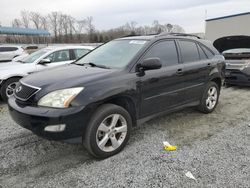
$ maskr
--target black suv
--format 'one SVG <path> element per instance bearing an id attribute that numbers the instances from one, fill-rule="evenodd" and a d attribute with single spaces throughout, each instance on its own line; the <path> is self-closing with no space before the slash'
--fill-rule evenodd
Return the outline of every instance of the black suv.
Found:
<path id="1" fill-rule="evenodd" d="M 211 113 L 217 105 L 223 78 L 224 59 L 212 45 L 207 41 L 183 34 L 162 34 L 150 36 L 139 36 L 120 38 L 107 43 L 94 50 L 72 64 L 33 74 L 21 80 L 15 91 L 14 96 L 8 100 L 10 114 L 17 123 L 38 135 L 50 139 L 71 142 L 81 142 L 94 157 L 105 158 L 115 154 L 122 150 L 129 139 L 131 128 L 154 117 L 178 110 L 187 107 L 197 106 L 199 110 L 205 113 Z"/>

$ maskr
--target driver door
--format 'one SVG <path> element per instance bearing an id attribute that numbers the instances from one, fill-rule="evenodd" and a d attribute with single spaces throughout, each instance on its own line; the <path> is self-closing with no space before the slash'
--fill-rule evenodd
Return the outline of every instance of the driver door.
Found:
<path id="1" fill-rule="evenodd" d="M 152 70 L 146 71 L 144 76 L 142 76 L 139 85 L 141 96 L 141 104 L 140 117 L 142 118 L 149 115 L 162 112 L 179 105 L 181 102 L 182 94 L 181 96 L 183 84 L 182 86 L 184 78 L 182 72 L 183 68 L 183 64 L 180 64 L 179 61 L 176 44 L 174 40 L 165 40 L 159 42 L 155 44 L 148 50 L 146 54 L 142 59 L 153 58 L 159 58 L 162 64 L 162 69 Z"/>
<path id="2" fill-rule="evenodd" d="M 62 50 L 56 51 L 50 54 L 46 57 L 43 59 L 48 59 L 52 62 L 45 64 L 37 64 L 37 69 L 38 71 L 41 70 L 49 68 L 57 67 L 58 66 L 68 64 L 73 62 L 74 61 L 72 57 L 72 50 L 66 49 L 67 50 Z"/>

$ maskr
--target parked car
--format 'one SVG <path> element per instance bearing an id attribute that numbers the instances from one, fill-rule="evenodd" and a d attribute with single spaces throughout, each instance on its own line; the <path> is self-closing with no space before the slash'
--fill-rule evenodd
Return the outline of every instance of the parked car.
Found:
<path id="1" fill-rule="evenodd" d="M 93 47 L 85 46 L 75 46 L 69 47 L 69 46 L 63 47 L 48 47 L 37 51 L 28 56 L 21 59 L 16 62 L 0 63 L 0 95 L 5 102 L 9 98 L 13 93 L 17 83 L 20 79 L 32 73 L 46 69 L 62 65 L 71 63 L 93 49 Z"/>
<path id="2" fill-rule="evenodd" d="M 225 85 L 243 85 L 250 86 L 250 36 L 231 36 L 229 37 L 225 37 L 218 39 L 214 42 L 214 46 L 223 54 L 226 60 Z"/>
<path id="3" fill-rule="evenodd" d="M 28 54 L 30 53 L 27 53 L 23 54 L 12 59 L 11 61 L 15 62 L 19 62 L 20 61 L 30 55 Z"/>
<path id="4" fill-rule="evenodd" d="M 27 54 L 24 49 L 20 46 L 4 46 L 0 45 L 0 59 L 1 63 L 3 61 L 10 61 L 14 58 L 24 54 Z"/>
<path id="5" fill-rule="evenodd" d="M 28 45 L 24 47 L 22 48 L 24 48 L 26 53 L 23 53 L 23 54 L 12 59 L 12 61 L 15 61 L 16 62 L 21 60 L 26 57 L 30 54 L 38 50 L 38 46 L 34 45 Z"/>
<path id="6" fill-rule="evenodd" d="M 128 141 L 131 131 L 131 127 L 144 122 L 154 117 L 189 107 L 196 106 L 201 112 L 209 113 L 214 110 L 218 102 L 223 77 L 224 57 L 207 41 L 183 34 L 163 34 L 154 36 L 141 36 L 116 39 L 99 47 L 69 66 L 65 66 L 33 74 L 20 81 L 13 97 L 8 100 L 10 114 L 19 125 L 30 130 L 41 137 L 54 140 L 62 140 L 68 142 L 82 142 L 90 154 L 98 158 L 105 158 L 116 154 L 122 150 Z"/>

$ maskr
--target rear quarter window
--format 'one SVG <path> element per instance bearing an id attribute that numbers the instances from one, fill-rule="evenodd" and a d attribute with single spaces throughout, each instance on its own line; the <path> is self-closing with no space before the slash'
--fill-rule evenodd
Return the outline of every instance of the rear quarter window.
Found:
<path id="1" fill-rule="evenodd" d="M 90 50 L 84 49 L 74 49 L 75 57 L 75 59 L 77 59 L 88 53 Z"/>
<path id="2" fill-rule="evenodd" d="M 15 51 L 19 48 L 13 47 L 0 47 L 0 52 L 8 52 Z"/>
<path id="3" fill-rule="evenodd" d="M 202 49 L 209 59 L 214 57 L 214 55 L 211 50 L 210 50 L 206 47 L 204 45 L 200 45 Z"/>
<path id="4" fill-rule="evenodd" d="M 200 46 L 201 45 L 197 45 L 200 57 L 201 60 L 208 59 L 207 55 L 205 53 Z"/>

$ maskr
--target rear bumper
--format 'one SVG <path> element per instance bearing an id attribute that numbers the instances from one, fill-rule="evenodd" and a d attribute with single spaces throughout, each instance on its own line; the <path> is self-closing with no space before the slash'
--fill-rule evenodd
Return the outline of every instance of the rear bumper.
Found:
<path id="1" fill-rule="evenodd" d="M 225 75 L 225 83 L 232 84 L 241 85 L 245 85 L 250 86 L 250 75 L 248 75 L 243 72 L 239 70 L 233 70 L 227 69 Z"/>
<path id="2" fill-rule="evenodd" d="M 51 140 L 62 140 L 66 141 L 69 139 L 77 138 L 82 136 L 88 121 L 88 113 L 84 107 L 73 107 L 66 109 L 59 109 L 40 107 L 27 106 L 23 106 L 18 103 L 14 97 L 13 97 L 8 100 L 8 105 L 10 114 L 14 121 L 21 126 L 31 131 L 37 135 L 45 138 Z M 53 125 L 62 125 L 62 124 L 66 125 L 65 130 L 58 132 L 54 132 L 44 131 L 45 127 Z"/>

